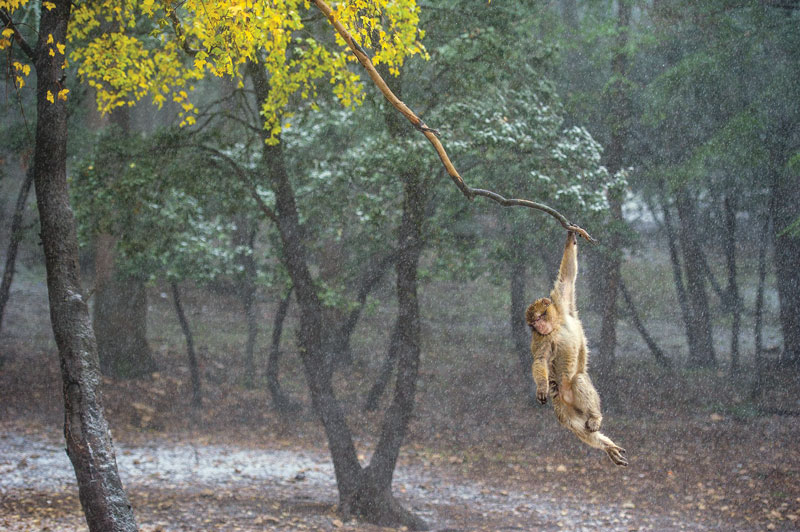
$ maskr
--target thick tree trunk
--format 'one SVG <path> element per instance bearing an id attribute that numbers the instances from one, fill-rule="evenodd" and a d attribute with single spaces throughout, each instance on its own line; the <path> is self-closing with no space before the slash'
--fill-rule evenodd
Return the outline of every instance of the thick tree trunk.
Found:
<path id="1" fill-rule="evenodd" d="M 187 344 L 187 359 L 190 371 L 192 394 L 192 406 L 198 408 L 202 408 L 202 394 L 201 387 L 200 372 L 192 335 L 189 323 L 184 311 L 180 296 L 179 287 L 175 281 L 171 281 L 170 284 L 177 316 Z"/>
<path id="2" fill-rule="evenodd" d="M 624 226 L 622 214 L 622 197 L 617 193 L 610 193 L 609 198 L 611 223 L 605 260 L 604 277 L 602 281 L 602 318 L 600 335 L 598 343 L 598 357 L 600 369 L 607 371 L 615 366 L 615 353 L 617 341 L 616 328 L 618 317 L 618 295 L 621 278 L 621 270 L 620 266 L 622 249 L 621 232 Z M 623 166 L 625 147 L 628 140 L 630 109 L 630 100 L 625 81 L 628 67 L 627 48 L 632 6 L 630 0 L 619 0 L 617 6 L 617 36 L 611 70 L 614 78 L 610 96 L 610 105 L 613 111 L 610 115 L 610 142 L 607 154 L 606 166 L 612 174 L 621 170 Z"/>
<path id="3" fill-rule="evenodd" d="M 732 316 L 730 357 L 731 361 L 730 371 L 733 374 L 739 371 L 739 337 L 742 307 L 737 282 L 736 245 L 736 198 L 729 194 L 724 199 L 726 227 L 725 251 L 728 274 L 728 284 L 726 292 L 726 305 Z"/>
<path id="4" fill-rule="evenodd" d="M 400 341 L 397 323 L 395 323 L 389 342 L 387 351 L 387 355 L 384 360 L 378 377 L 368 393 L 365 401 L 364 410 L 370 412 L 378 410 L 380 400 L 383 395 L 388 384 L 397 361 L 397 356 Z"/>
<path id="5" fill-rule="evenodd" d="M 147 307 L 146 290 L 144 280 L 131 276 L 119 274 L 116 267 L 116 238 L 110 234 L 98 234 L 95 238 L 95 287 L 93 317 L 93 325 L 98 344 L 101 370 L 106 375 L 118 378 L 131 378 L 148 374 L 156 370 L 156 365 L 147 341 Z M 111 113 L 109 120 L 122 136 L 130 134 L 130 111 L 123 107 Z M 128 161 L 114 161 L 120 167 Z"/>
<path id="6" fill-rule="evenodd" d="M 785 230 L 797 219 L 798 213 L 797 207 L 800 203 L 800 179 L 792 174 L 779 177 L 775 197 L 774 221 L 775 241 L 774 259 L 780 308 L 780 320 L 783 337 L 783 349 L 780 361 L 782 365 L 800 368 L 800 266 L 800 234 Z"/>
<path id="7" fill-rule="evenodd" d="M 36 147 L 34 160 L 35 186 L 47 275 L 48 292 L 52 325 L 60 356 L 65 410 L 64 430 L 68 455 L 73 465 L 78 482 L 80 500 L 90 532 L 137 531 L 132 510 L 119 478 L 113 447 L 103 412 L 97 346 L 89 318 L 88 307 L 81 293 L 81 286 L 75 220 L 70 206 L 66 174 L 67 111 L 65 103 L 57 99 L 51 104 L 47 94 L 57 94 L 61 88 L 63 55 L 50 55 L 47 40 L 51 36 L 56 43 L 67 43 L 66 32 L 70 14 L 71 1 L 53 0 L 54 9 L 42 9 L 36 49 L 37 99 Z"/>
<path id="8" fill-rule="evenodd" d="M 5 267 L 0 288 L 0 331 L 2 331 L 2 326 L 5 308 L 10 295 L 10 291 L 15 271 L 15 266 L 18 249 L 22 236 L 22 223 L 25 206 L 34 178 L 34 170 L 31 166 L 27 171 L 18 195 L 12 217 L 9 244 L 7 250 Z M 2 354 L 0 354 L 0 367 L 2 367 L 3 359 Z"/>
<path id="9" fill-rule="evenodd" d="M 120 277 L 115 270 L 115 238 L 107 234 L 100 234 L 95 237 L 95 301 L 93 311 L 93 327 L 97 338 L 101 369 L 103 374 L 119 378 L 130 378 L 148 374 L 156 370 L 156 365 L 146 339 L 147 323 L 147 310 L 146 289 L 143 281 L 128 276 Z"/>
<path id="10" fill-rule="evenodd" d="M 524 382 L 526 398 L 530 405 L 537 405 L 535 384 L 533 380 L 531 371 L 532 359 L 530 348 L 530 332 L 525 320 L 524 314 L 528 303 L 525 296 L 527 268 L 523 257 L 514 256 L 510 272 L 511 307 L 510 312 L 511 334 L 513 341 L 513 348 L 519 360 L 519 370 Z"/>
<path id="11" fill-rule="evenodd" d="M 689 343 L 689 355 L 688 362 L 690 367 L 709 367 L 717 365 L 713 346 L 709 304 L 705 288 L 705 277 L 702 272 L 702 252 L 697 237 L 701 235 L 696 222 L 694 205 L 686 190 L 681 189 L 676 192 L 676 205 L 681 223 L 680 237 L 684 256 L 684 265 L 686 277 L 687 300 L 689 313 L 687 336 Z"/>
<path id="12" fill-rule="evenodd" d="M 275 316 L 273 324 L 271 348 L 269 354 L 266 373 L 267 386 L 271 397 L 273 405 L 279 414 L 284 417 L 299 409 L 301 407 L 289 398 L 283 391 L 280 385 L 279 376 L 279 363 L 281 355 L 280 345 L 284 323 L 290 303 L 293 289 L 291 287 L 279 303 Z"/>

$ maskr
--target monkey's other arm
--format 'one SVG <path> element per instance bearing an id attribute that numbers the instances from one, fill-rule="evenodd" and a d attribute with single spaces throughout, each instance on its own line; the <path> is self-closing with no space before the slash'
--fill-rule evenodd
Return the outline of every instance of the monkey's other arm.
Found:
<path id="1" fill-rule="evenodd" d="M 551 343 L 548 339 L 542 338 L 537 341 L 534 338 L 531 347 L 533 357 L 532 372 L 532 376 L 537 388 L 536 395 L 538 401 L 542 404 L 546 404 L 549 391 L 548 366 L 551 352 Z"/>
<path id="2" fill-rule="evenodd" d="M 551 294 L 559 309 L 568 314 L 575 316 L 577 311 L 575 299 L 575 287 L 578 270 L 577 253 L 577 238 L 575 233 L 568 231 L 564 251 L 560 265 L 557 279 L 553 290 Z"/>

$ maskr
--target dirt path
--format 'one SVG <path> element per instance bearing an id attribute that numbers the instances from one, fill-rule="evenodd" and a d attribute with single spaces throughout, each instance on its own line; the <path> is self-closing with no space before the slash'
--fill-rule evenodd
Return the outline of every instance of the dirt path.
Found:
<path id="1" fill-rule="evenodd" d="M 318 450 L 293 450 L 157 441 L 144 445 L 117 445 L 119 467 L 143 531 L 217 530 L 379 530 L 371 526 L 354 522 L 342 523 L 335 512 L 337 495 L 328 456 Z M 427 520 L 434 530 L 708 530 L 703 525 L 664 515 L 655 515 L 629 507 L 592 505 L 537 492 L 535 488 L 511 491 L 489 482 L 458 478 L 424 463 L 399 466 L 395 479 L 395 491 L 405 503 Z M 75 496 L 73 471 L 61 443 L 39 435 L 11 431 L 0 435 L 0 530 L 82 530 L 86 528 Z"/>

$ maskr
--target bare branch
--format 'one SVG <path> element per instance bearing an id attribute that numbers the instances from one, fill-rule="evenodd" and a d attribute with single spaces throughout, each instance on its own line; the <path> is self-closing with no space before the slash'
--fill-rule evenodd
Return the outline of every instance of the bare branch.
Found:
<path id="1" fill-rule="evenodd" d="M 5 8 L 0 10 L 0 20 L 5 28 L 8 28 L 14 30 L 14 39 L 19 45 L 22 50 L 30 60 L 35 62 L 36 58 L 36 54 L 32 47 L 27 42 L 16 27 L 8 12 Z"/>
<path id="2" fill-rule="evenodd" d="M 428 126 L 403 102 L 393 93 L 372 63 L 366 52 L 352 37 L 348 31 L 335 16 L 329 5 L 323 0 L 312 0 L 315 6 L 322 11 L 339 34 L 343 38 L 371 79 L 387 100 L 417 129 L 427 138 L 434 148 L 448 174 L 454 183 L 468 199 L 472 200 L 476 196 L 483 196 L 504 206 L 520 206 L 543 211 L 557 219 L 562 226 L 569 231 L 579 234 L 589 242 L 596 242 L 588 233 L 577 225 L 568 221 L 566 217 L 554 209 L 542 204 L 527 200 L 517 199 L 507 199 L 500 195 L 491 191 L 471 188 L 464 181 L 450 159 L 438 136 L 438 132 Z"/>

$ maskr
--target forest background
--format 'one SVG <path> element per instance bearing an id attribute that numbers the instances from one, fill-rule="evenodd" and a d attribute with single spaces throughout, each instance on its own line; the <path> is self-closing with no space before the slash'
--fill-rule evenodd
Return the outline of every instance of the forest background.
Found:
<path id="1" fill-rule="evenodd" d="M 82 492 L 78 503 L 73 485 L 28 491 L 3 486 L 0 518 L 17 527 L 43 519 L 55 528 L 81 525 L 76 515 L 98 503 L 119 530 L 135 530 L 134 515 L 88 489 L 79 471 L 93 469 L 69 423 L 98 429 L 97 443 L 113 453 L 104 420 L 123 444 L 189 439 L 228 445 L 275 446 L 331 452 L 335 493 L 311 495 L 322 506 L 306 507 L 284 494 L 260 495 L 292 519 L 316 528 L 348 526 L 339 517 L 420 528 L 441 522 L 468 529 L 514 524 L 525 512 L 469 510 L 491 497 L 478 493 L 464 509 L 418 494 L 398 505 L 392 485 L 398 459 L 428 464 L 455 485 L 483 482 L 492 493 L 541 489 L 587 515 L 552 516 L 539 506 L 540 526 L 580 526 L 598 518 L 606 526 L 794 529 L 800 512 L 797 387 L 800 357 L 800 3 L 793 1 L 493 2 L 355 2 L 334 4 L 335 18 L 344 22 L 395 93 L 435 130 L 467 185 L 548 204 L 589 232 L 598 243 L 580 243 L 579 305 L 592 352 L 590 370 L 604 403 L 607 431 L 631 453 L 632 471 L 615 471 L 601 453 L 579 446 L 546 409 L 534 406 L 524 308 L 550 290 L 566 231 L 546 213 L 463 197 L 423 136 L 383 98 L 315 3 L 288 2 L 258 34 L 234 5 L 187 3 L 173 10 L 152 2 L 130 3 L 116 13 L 109 4 L 3 2 L 4 110 L 0 149 L 0 209 L 5 269 L 0 294 L 0 419 L 9 437 L 51 438 L 67 416 L 67 443 Z M 151 486 L 132 481 L 133 510 L 142 526 L 202 528 L 196 508 L 203 489 L 161 493 L 180 517 L 160 511 Z M 60 216 L 48 227 L 47 183 L 58 173 L 69 192 L 77 233 Z M 220 525 L 247 527 L 252 519 L 230 508 L 213 512 Z M 102 388 L 103 412 L 69 391 L 74 381 L 84 390 Z M 58 284 L 58 259 L 76 269 Z M 114 490 L 122 488 L 114 470 L 105 479 Z M 609 503 L 626 517 L 594 510 Z M 91 315 L 92 340 L 82 327 Z M 81 248 L 59 249 L 72 238 Z"/>

